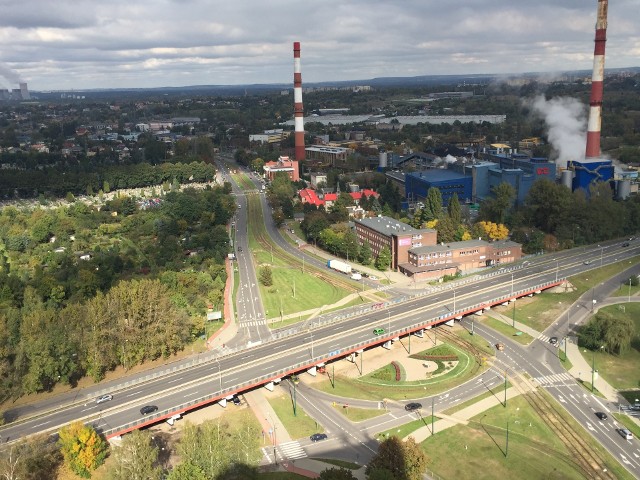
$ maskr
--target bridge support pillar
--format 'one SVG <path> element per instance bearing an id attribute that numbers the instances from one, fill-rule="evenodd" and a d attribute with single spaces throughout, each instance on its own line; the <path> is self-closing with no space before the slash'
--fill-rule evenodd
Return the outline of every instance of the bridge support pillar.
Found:
<path id="1" fill-rule="evenodd" d="M 446 321 L 444 324 L 451 327 L 454 326 L 455 320 L 456 319 L 453 319 Z"/>
<path id="2" fill-rule="evenodd" d="M 416 337 L 423 338 L 424 336 L 424 329 L 421 329 L 416 331 L 412 334 L 415 335 Z"/>
<path id="3" fill-rule="evenodd" d="M 307 369 L 307 373 L 315 377 L 317 374 L 317 366 L 310 367 L 312 368 Z"/>
<path id="4" fill-rule="evenodd" d="M 382 344 L 382 347 L 388 350 L 390 350 L 392 346 L 392 342 L 390 339 Z"/>

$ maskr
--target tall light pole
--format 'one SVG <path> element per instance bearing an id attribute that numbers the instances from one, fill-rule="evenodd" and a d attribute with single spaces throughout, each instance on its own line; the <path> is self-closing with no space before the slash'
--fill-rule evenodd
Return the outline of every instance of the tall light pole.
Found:
<path id="1" fill-rule="evenodd" d="M 222 389 L 221 372 L 221 368 L 219 360 L 217 356 L 216 355 L 215 360 L 218 366 L 219 380 L 219 384 L 220 394 L 222 394 Z"/>
<path id="2" fill-rule="evenodd" d="M 628 298 L 628 304 L 630 301 L 630 296 L 632 280 L 632 278 L 630 275 L 629 281 Z"/>
<path id="3" fill-rule="evenodd" d="M 389 308 L 387 308 L 388 316 L 388 332 L 389 334 L 391 330 L 390 327 L 390 312 Z"/>
<path id="4" fill-rule="evenodd" d="M 511 273 L 511 296 L 513 299 L 514 291 L 514 273 Z"/>
<path id="5" fill-rule="evenodd" d="M 593 351 L 592 362 L 592 379 L 591 390 L 592 394 L 594 392 L 595 374 L 596 370 L 595 369 L 595 352 L 596 350 Z M 601 351 L 604 347 L 604 345 L 603 344 L 600 348 Z"/>
<path id="6" fill-rule="evenodd" d="M 556 284 L 558 280 L 559 266 L 559 260 L 556 260 L 556 273 L 555 278 Z"/>

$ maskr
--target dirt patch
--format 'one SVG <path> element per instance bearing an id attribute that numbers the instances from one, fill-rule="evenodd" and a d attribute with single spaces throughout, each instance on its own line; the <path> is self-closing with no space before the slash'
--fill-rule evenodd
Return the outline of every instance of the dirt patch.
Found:
<path id="1" fill-rule="evenodd" d="M 389 350 L 379 347 L 367 350 L 361 355 L 353 355 L 329 364 L 326 368 L 328 374 L 332 375 L 334 370 L 336 375 L 353 378 L 369 374 L 387 365 L 394 361 L 401 365 L 405 373 L 404 381 L 417 381 L 427 379 L 427 374 L 435 372 L 437 368 L 436 362 L 410 358 L 408 350 L 409 344 L 407 339 L 401 341 L 394 342 Z M 426 331 L 423 338 L 412 336 L 411 341 L 411 352 L 415 353 L 426 350 L 442 343 L 438 339 L 434 345 L 434 335 Z M 300 376 L 300 380 L 307 384 L 312 384 L 324 379 L 324 374 L 319 374 L 315 377 L 304 374 Z M 455 367 L 456 362 L 451 362 Z"/>

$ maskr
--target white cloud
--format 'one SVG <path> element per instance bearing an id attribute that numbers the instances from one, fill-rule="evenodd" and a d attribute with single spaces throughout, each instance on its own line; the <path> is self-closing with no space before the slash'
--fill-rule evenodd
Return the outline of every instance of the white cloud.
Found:
<path id="1" fill-rule="evenodd" d="M 292 75 L 292 41 L 302 42 L 303 81 L 354 80 L 372 77 L 441 74 L 505 73 L 591 69 L 596 3 L 582 0 L 543 0 L 527 3 L 504 0 L 451 0 L 446 2 L 362 0 L 326 0 L 322 2 L 283 0 L 258 1 L 186 0 L 111 0 L 107 2 L 78 2 L 74 0 L 42 0 L 0 0 L 0 63 L 28 81 L 32 89 L 174 86 L 200 84 L 290 83 Z M 637 15 L 638 0 L 618 0 L 610 4 L 606 67 L 636 66 L 640 41 L 634 19 Z"/>

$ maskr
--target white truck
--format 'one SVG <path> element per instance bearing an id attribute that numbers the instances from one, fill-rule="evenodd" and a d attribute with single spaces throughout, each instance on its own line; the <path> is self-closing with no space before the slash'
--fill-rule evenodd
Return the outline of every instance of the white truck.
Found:
<path id="1" fill-rule="evenodd" d="M 352 273 L 351 278 L 351 279 L 356 280 L 360 280 L 362 279 L 362 275 L 360 273 L 354 272 L 356 273 Z"/>
<path id="2" fill-rule="evenodd" d="M 328 261 L 327 266 L 330 268 L 346 274 L 350 274 L 352 270 L 351 266 L 347 263 L 339 260 L 333 259 Z"/>

